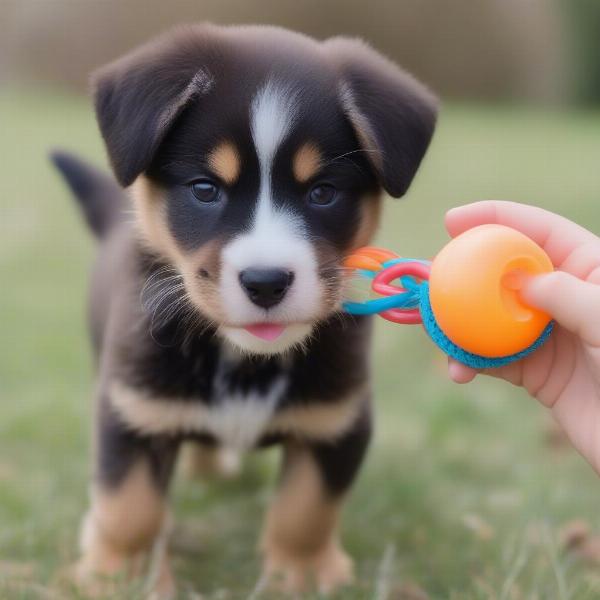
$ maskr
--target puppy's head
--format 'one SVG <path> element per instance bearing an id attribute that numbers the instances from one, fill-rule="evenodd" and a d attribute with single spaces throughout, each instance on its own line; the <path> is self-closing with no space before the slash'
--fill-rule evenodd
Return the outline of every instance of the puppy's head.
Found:
<path id="1" fill-rule="evenodd" d="M 117 180 L 132 189 L 138 223 L 145 241 L 181 274 L 188 298 L 202 315 L 215 323 L 222 335 L 240 348 L 255 353 L 278 353 L 304 341 L 316 324 L 339 309 L 343 284 L 341 261 L 349 251 L 368 242 L 377 226 L 381 189 L 398 198 L 405 193 L 429 144 L 435 121 L 435 100 L 423 86 L 360 41 L 336 37 L 321 43 L 298 34 L 271 27 L 223 27 L 200 25 L 174 31 L 97 72 L 95 79 L 95 97 L 98 120 Z"/>

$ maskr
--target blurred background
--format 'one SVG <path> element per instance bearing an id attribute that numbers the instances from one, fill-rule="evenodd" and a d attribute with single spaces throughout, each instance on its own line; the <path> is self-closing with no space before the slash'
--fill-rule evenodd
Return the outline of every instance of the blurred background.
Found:
<path id="1" fill-rule="evenodd" d="M 450 3 L 422 0 L 372 1 L 368 5 L 358 0 L 304 0 L 300 1 L 242 0 L 172 0 L 168 2 L 157 0 L 3 0 L 0 4 L 0 81 L 31 80 L 62 85 L 83 92 L 91 69 L 108 61 L 171 25 L 198 20 L 209 20 L 219 23 L 270 23 L 292 28 L 322 38 L 341 33 L 365 37 L 381 50 L 428 82 L 445 97 L 468 100 L 593 103 L 600 101 L 600 5 L 597 0 L 455 0 Z"/>
<path id="2" fill-rule="evenodd" d="M 339 34 L 360 35 L 430 85 L 443 99 L 438 129 L 424 164 L 405 200 L 388 203 L 378 241 L 406 255 L 429 256 L 444 244 L 443 214 L 450 207 L 480 198 L 505 198 L 539 205 L 561 213 L 600 234 L 600 0 L 372 0 L 367 3 L 356 0 L 197 0 L 0 0 L 0 549 L 0 598 L 77 598 L 61 573 L 77 557 L 77 527 L 87 501 L 93 376 L 84 323 L 87 271 L 94 249 L 67 191 L 45 157 L 52 146 L 67 147 L 104 168 L 107 163 L 86 89 L 89 72 L 173 24 L 207 19 L 219 23 L 274 23 L 321 37 Z M 368 462 L 350 499 L 342 534 L 357 561 L 358 583 L 339 598 L 407 600 L 448 599 L 590 599 L 600 597 L 600 481 L 564 441 L 545 414 L 520 391 L 487 379 L 462 388 L 446 381 L 444 359 L 419 328 L 402 328 L 378 321 L 374 364 L 378 412 L 377 434 Z M 177 480 L 173 495 L 178 524 L 172 541 L 182 598 L 246 599 L 260 571 L 254 545 L 273 479 L 276 455 L 253 458 L 241 479 L 208 484 Z M 138 598 L 140 590 L 124 586 L 122 598 Z"/>

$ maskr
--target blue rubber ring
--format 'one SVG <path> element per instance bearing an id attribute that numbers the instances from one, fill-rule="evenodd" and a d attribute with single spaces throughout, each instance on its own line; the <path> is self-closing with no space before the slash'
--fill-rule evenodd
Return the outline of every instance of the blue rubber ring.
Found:
<path id="1" fill-rule="evenodd" d="M 460 362 L 470 367 L 477 369 L 496 368 L 510 364 L 527 356 L 543 345 L 550 335 L 554 326 L 554 321 L 550 322 L 536 341 L 529 347 L 517 353 L 506 356 L 489 358 L 471 353 L 454 344 L 442 331 L 436 321 L 432 311 L 429 296 L 429 283 L 424 281 L 420 288 L 420 311 L 424 327 L 433 342 L 445 353 Z"/>

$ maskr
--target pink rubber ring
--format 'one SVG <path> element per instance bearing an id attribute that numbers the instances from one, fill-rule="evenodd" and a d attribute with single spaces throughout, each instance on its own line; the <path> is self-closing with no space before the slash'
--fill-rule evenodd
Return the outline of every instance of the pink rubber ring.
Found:
<path id="1" fill-rule="evenodd" d="M 373 278 L 372 289 L 377 293 L 386 296 L 395 295 L 404 291 L 404 288 L 395 285 L 391 285 L 391 282 L 404 275 L 410 275 L 418 277 L 421 279 L 429 279 L 430 269 L 428 265 L 418 262 L 406 262 L 393 265 L 382 270 Z"/>
<path id="2" fill-rule="evenodd" d="M 379 313 L 381 317 L 389 321 L 400 324 L 418 324 L 423 323 L 419 309 L 415 308 L 410 310 L 392 309 Z"/>
<path id="3" fill-rule="evenodd" d="M 429 278 L 430 268 L 428 265 L 418 262 L 406 262 L 390 266 L 380 271 L 375 277 L 372 284 L 372 289 L 377 293 L 386 296 L 394 295 L 407 291 L 400 286 L 394 285 L 391 282 L 404 275 L 410 275 L 425 280 Z M 405 310 L 397 308 L 388 310 L 380 313 L 380 316 L 389 321 L 400 324 L 418 324 L 422 323 L 420 309 L 416 308 Z"/>

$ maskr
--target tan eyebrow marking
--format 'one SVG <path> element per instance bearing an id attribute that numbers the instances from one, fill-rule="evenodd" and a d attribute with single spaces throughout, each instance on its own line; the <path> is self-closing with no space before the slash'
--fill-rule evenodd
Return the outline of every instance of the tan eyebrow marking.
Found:
<path id="1" fill-rule="evenodd" d="M 208 160 L 208 165 L 226 184 L 231 185 L 236 182 L 240 174 L 241 168 L 241 161 L 239 153 L 233 143 L 229 142 L 222 142 L 209 153 Z"/>
<path id="2" fill-rule="evenodd" d="M 305 143 L 299 148 L 294 157 L 293 162 L 293 172 L 295 177 L 300 183 L 304 183 L 307 181 L 317 173 L 322 163 L 322 157 L 317 147 L 311 143 Z"/>

